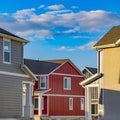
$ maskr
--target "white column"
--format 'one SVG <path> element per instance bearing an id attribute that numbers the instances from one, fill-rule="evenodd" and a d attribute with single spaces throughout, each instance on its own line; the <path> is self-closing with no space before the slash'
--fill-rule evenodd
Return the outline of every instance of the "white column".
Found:
<path id="1" fill-rule="evenodd" d="M 90 104 L 91 106 L 90 99 L 90 92 L 89 87 L 86 87 L 86 107 L 85 120 L 91 120 L 91 107 Z"/>
<path id="2" fill-rule="evenodd" d="M 26 84 L 26 103 L 24 109 L 24 117 L 31 118 L 33 117 L 33 111 L 32 98 L 32 84 Z"/>
<path id="3" fill-rule="evenodd" d="M 39 116 L 43 115 L 42 114 L 42 97 L 43 96 L 39 95 L 39 100 L 38 98 L 39 102 Z"/>

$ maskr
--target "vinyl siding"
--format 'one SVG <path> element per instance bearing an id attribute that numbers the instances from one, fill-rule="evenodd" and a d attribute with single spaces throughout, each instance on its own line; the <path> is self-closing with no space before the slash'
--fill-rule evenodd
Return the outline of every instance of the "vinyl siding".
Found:
<path id="1" fill-rule="evenodd" d="M 115 48 L 105 49 L 104 49 L 103 53 L 104 51 L 104 76 L 105 74 L 104 79 L 104 88 L 107 89 L 113 90 L 120 91 L 120 47 Z"/>
<path id="2" fill-rule="evenodd" d="M 21 117 L 22 113 L 22 81 L 25 81 L 30 80 L 28 78 L 18 77 L 6 75 L 1 75 L 0 73 L 0 118 L 15 118 L 19 117 L 17 118 Z"/>
<path id="3" fill-rule="evenodd" d="M 119 120 L 120 118 L 120 113 L 119 115 L 120 107 L 120 101 L 119 103 L 120 97 L 120 47 L 115 47 L 117 48 L 113 48 L 105 49 L 103 50 L 104 68 L 103 67 L 104 72 L 104 76 L 103 81 L 104 81 L 103 87 L 104 93 L 103 95 L 104 99 L 103 97 L 104 103 L 104 116 L 99 119 L 102 120 Z"/>
<path id="4" fill-rule="evenodd" d="M 11 64 L 7 64 L 3 63 L 3 38 L 0 37 L 0 71 L 6 71 L 11 72 L 15 73 L 13 72 L 18 73 L 23 73 L 20 69 L 20 64 L 22 63 L 23 55 L 23 47 L 22 43 L 14 41 L 11 41 Z"/>
<path id="5" fill-rule="evenodd" d="M 22 87 L 22 79 L 17 77 L 10 76 L 0 75 L 0 118 L 3 117 L 9 118 L 20 117 L 22 113 L 22 93 L 21 95 Z"/>

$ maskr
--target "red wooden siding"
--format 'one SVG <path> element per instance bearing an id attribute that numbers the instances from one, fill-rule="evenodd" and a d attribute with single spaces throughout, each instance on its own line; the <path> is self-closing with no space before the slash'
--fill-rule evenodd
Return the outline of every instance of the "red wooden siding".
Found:
<path id="1" fill-rule="evenodd" d="M 76 97 L 77 98 L 73 97 L 73 110 L 69 110 L 69 97 L 54 97 L 50 96 L 49 99 L 49 104 L 50 102 L 49 107 L 49 115 L 52 116 L 67 116 L 65 115 L 72 116 L 80 116 L 84 115 L 84 111 L 82 109 L 81 111 L 80 102 L 80 98 Z"/>
<path id="2" fill-rule="evenodd" d="M 47 114 L 47 96 L 43 96 L 43 100 L 44 102 L 43 107 L 42 114 Z"/>
<path id="3" fill-rule="evenodd" d="M 39 87 L 39 78 L 40 77 L 36 76 L 38 79 L 38 80 L 35 81 L 34 90 L 37 90 Z"/>
<path id="4" fill-rule="evenodd" d="M 50 75 L 49 78 L 49 88 L 52 88 L 51 91 L 47 92 L 50 94 L 61 94 L 76 95 L 84 95 L 84 88 L 81 88 L 83 87 L 78 84 L 82 81 L 83 81 L 83 78 L 79 77 L 70 77 L 71 79 L 71 90 L 64 90 L 64 82 L 63 84 L 64 80 L 64 76 L 60 75 Z M 67 77 L 69 77 L 68 75 Z"/>
<path id="5" fill-rule="evenodd" d="M 68 62 L 67 62 L 55 71 L 53 72 L 56 73 L 62 73 L 67 74 L 80 75 L 80 73 Z"/>
<path id="6" fill-rule="evenodd" d="M 38 110 L 34 110 L 34 114 L 37 115 L 38 115 Z"/>
<path id="7" fill-rule="evenodd" d="M 34 90 L 37 90 L 38 88 L 38 84 L 39 86 L 38 81 L 38 80 L 35 81 Z"/>

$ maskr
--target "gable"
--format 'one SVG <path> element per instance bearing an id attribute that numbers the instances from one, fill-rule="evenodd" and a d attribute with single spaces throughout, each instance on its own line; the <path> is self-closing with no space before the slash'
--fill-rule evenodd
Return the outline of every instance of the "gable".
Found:
<path id="1" fill-rule="evenodd" d="M 116 26 L 114 27 L 107 32 L 94 46 L 92 47 L 96 47 L 106 45 L 115 44 L 120 38 L 120 31 L 119 33 L 120 29 L 120 26 Z"/>
<path id="2" fill-rule="evenodd" d="M 77 75 L 81 75 L 81 73 L 68 61 L 62 65 L 55 71 L 53 72 L 56 73 L 61 73 L 68 74 Z"/>

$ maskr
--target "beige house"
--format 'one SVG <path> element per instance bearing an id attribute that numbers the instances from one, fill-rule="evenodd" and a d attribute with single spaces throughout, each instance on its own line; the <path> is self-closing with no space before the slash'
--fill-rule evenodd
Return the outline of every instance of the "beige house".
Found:
<path id="1" fill-rule="evenodd" d="M 85 120 L 120 120 L 120 26 L 115 26 L 98 41 L 93 47 L 93 48 L 97 50 L 98 54 L 98 72 L 94 75 L 90 77 L 84 81 L 80 83 L 84 88 L 85 86 L 86 94 L 86 111 Z"/>

